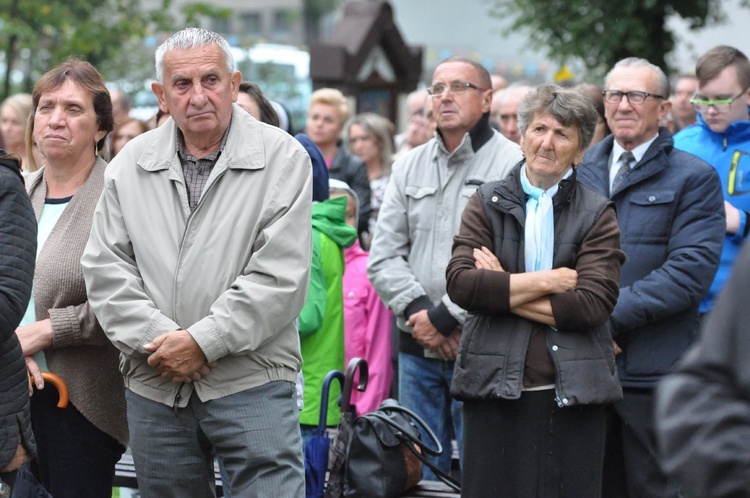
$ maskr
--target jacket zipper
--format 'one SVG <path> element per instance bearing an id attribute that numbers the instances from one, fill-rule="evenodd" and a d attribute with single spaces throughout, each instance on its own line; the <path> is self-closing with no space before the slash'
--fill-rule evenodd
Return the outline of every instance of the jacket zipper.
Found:
<path id="1" fill-rule="evenodd" d="M 179 404 L 182 398 L 181 392 L 183 385 L 184 387 L 184 382 L 183 382 L 179 384 L 173 403 L 174 416 L 178 416 L 179 406 Z"/>
<path id="2" fill-rule="evenodd" d="M 177 261 L 177 266 L 179 267 L 182 257 L 182 251 L 184 246 L 184 242 L 188 232 L 194 214 L 200 207 L 204 201 L 206 195 L 221 178 L 222 178 L 226 171 L 225 169 L 202 193 L 199 202 L 189 215 L 187 220 L 185 229 L 180 243 Z M 178 416 L 179 403 L 182 399 L 181 391 L 185 383 L 183 382 L 179 384 L 173 403 L 173 408 L 175 416 Z M 176 272 L 173 283 L 173 292 L 174 296 L 173 304 L 175 315 L 177 312 L 177 274 Z"/>
<path id="3" fill-rule="evenodd" d="M 502 213 L 505 213 L 513 217 L 518 223 L 522 231 L 525 227 L 525 218 L 523 201 L 513 196 L 508 192 L 504 190 L 493 190 L 492 195 L 497 195 L 509 202 L 513 204 L 512 209 L 506 209 L 490 199 L 490 206 Z"/>
<path id="4" fill-rule="evenodd" d="M 190 227 L 191 222 L 194 214 L 200 207 L 204 201 L 206 195 L 223 176 L 227 172 L 225 170 L 204 190 L 198 203 L 188 216 L 185 229 L 180 243 L 177 261 L 179 267 L 179 264 L 182 258 L 182 251 L 184 246 L 184 242 Z M 176 314 L 177 310 L 177 274 L 175 274 L 173 283 L 174 297 L 173 306 Z"/>
<path id="5" fill-rule="evenodd" d="M 559 369 L 558 360 L 552 348 L 549 343 L 550 337 L 551 336 L 547 335 L 547 341 L 546 341 L 549 354 L 552 359 L 556 374 L 555 383 L 555 388 L 556 396 L 554 399 L 558 406 L 558 407 L 562 408 L 566 406 L 568 401 L 563 391 L 562 386 L 560 379 L 560 373 Z"/>

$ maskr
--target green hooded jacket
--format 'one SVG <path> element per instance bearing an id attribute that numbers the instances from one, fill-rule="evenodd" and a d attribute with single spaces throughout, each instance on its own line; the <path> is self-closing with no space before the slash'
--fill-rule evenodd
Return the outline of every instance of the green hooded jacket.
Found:
<path id="1" fill-rule="evenodd" d="M 357 238 L 357 230 L 345 223 L 347 198 L 343 196 L 312 204 L 313 245 L 312 267 L 307 299 L 300 315 L 300 334 L 303 363 L 302 370 L 304 381 L 303 401 L 304 407 L 300 415 L 300 423 L 306 425 L 318 425 L 320 415 L 322 383 L 327 373 L 332 370 L 344 370 L 344 330 L 342 281 L 344 272 L 343 248 L 351 246 Z M 337 425 L 341 414 L 337 401 L 340 391 L 339 383 L 332 383 L 327 416 L 327 426 Z"/>

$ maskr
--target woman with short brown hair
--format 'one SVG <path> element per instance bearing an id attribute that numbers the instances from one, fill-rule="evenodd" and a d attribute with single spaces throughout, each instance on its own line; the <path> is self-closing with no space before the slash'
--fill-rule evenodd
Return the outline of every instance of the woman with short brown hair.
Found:
<path id="1" fill-rule="evenodd" d="M 43 385 L 39 370 L 48 368 L 62 378 L 69 388 L 70 403 L 66 409 L 56 408 L 57 393 L 53 388 L 35 391 L 31 400 L 31 417 L 37 443 L 38 457 L 32 464 L 33 472 L 55 498 L 75 497 L 110 498 L 115 466 L 124 451 L 128 441 L 124 387 L 119 368 L 119 353 L 106 337 L 89 305 L 80 261 L 91 227 L 94 211 L 103 188 L 105 161 L 100 157 L 113 126 L 112 105 L 109 93 L 96 69 L 85 61 L 70 60 L 55 67 L 42 76 L 34 88 L 32 119 L 27 135 L 27 143 L 36 142 L 45 160 L 44 166 L 25 180 L 38 222 L 38 247 L 32 299 L 17 334 L 36 384 Z"/>

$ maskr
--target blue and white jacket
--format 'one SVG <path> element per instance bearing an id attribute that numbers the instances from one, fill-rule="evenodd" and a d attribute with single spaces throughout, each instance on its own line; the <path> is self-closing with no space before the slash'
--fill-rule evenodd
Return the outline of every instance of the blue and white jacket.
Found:
<path id="1" fill-rule="evenodd" d="M 711 310 L 717 297 L 730 277 L 734 264 L 738 257 L 742 244 L 750 232 L 750 120 L 735 121 L 722 133 L 717 133 L 711 130 L 698 114 L 698 123 L 683 130 L 674 137 L 675 147 L 695 155 L 712 165 L 718 173 L 721 180 L 724 199 L 740 210 L 740 226 L 737 234 L 726 234 L 718 270 L 710 289 L 700 306 L 700 312 L 704 313 Z"/>

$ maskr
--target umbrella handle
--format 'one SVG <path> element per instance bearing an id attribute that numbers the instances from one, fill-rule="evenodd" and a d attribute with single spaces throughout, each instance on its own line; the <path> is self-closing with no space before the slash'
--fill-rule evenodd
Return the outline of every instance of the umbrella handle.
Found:
<path id="1" fill-rule="evenodd" d="M 342 412 L 351 411 L 351 406 L 350 402 L 354 381 L 354 376 L 358 368 L 360 372 L 359 381 L 356 389 L 361 392 L 365 391 L 368 382 L 369 374 L 367 361 L 361 358 L 356 357 L 351 359 L 347 367 L 344 385 L 342 392 L 341 406 Z"/>
<path id="2" fill-rule="evenodd" d="M 318 428 L 322 431 L 326 428 L 329 395 L 330 391 L 330 385 L 333 380 L 337 378 L 342 387 L 343 387 L 345 380 L 344 373 L 338 370 L 333 370 L 328 373 L 324 379 L 322 388 L 321 401 L 320 415 Z"/>
<path id="3" fill-rule="evenodd" d="M 59 398 L 57 405 L 58 408 L 63 408 L 67 407 L 69 400 L 69 394 L 68 389 L 65 383 L 62 378 L 55 374 L 50 372 L 41 372 L 41 375 L 45 382 L 52 384 L 58 390 Z"/>

